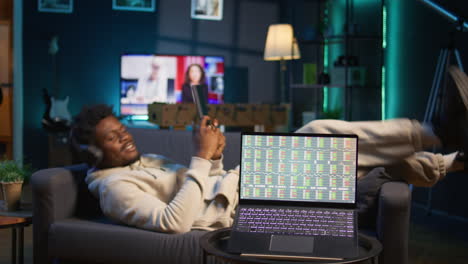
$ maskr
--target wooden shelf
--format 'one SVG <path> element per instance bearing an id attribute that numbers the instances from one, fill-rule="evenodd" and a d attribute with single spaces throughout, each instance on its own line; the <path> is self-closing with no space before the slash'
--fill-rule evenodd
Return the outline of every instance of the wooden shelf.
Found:
<path id="1" fill-rule="evenodd" d="M 291 84 L 290 86 L 291 88 L 300 89 L 321 89 L 326 87 L 331 88 L 348 88 L 351 86 L 349 85 L 346 87 L 346 86 L 342 84 Z"/>
<path id="2" fill-rule="evenodd" d="M 326 37 L 315 40 L 298 40 L 299 45 L 300 44 L 321 45 L 328 45 L 345 43 L 346 37 L 345 35 L 335 35 L 327 37 Z M 378 35 L 349 35 L 347 36 L 348 40 L 377 40 L 381 41 L 382 40 L 382 36 Z"/>
<path id="3" fill-rule="evenodd" d="M 347 37 L 349 38 L 347 39 L 364 40 L 381 40 L 383 36 L 379 35 L 361 35 L 357 34 L 355 35 L 349 34 Z M 332 35 L 334 36 L 329 36 L 324 39 L 326 39 L 330 40 L 339 39 L 344 39 L 346 38 L 346 35 Z"/>

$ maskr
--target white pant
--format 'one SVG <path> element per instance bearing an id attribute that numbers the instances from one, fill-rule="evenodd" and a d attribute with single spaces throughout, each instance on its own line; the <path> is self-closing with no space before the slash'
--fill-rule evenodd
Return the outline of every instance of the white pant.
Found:
<path id="1" fill-rule="evenodd" d="M 392 120 L 378 121 L 350 122 L 339 120 L 316 120 L 309 123 L 296 131 L 299 133 L 314 133 L 355 134 L 359 136 L 358 151 L 358 178 L 364 176 L 372 169 L 376 167 L 384 167 L 391 176 L 396 179 L 403 179 L 416 186 L 422 186 L 426 187 L 434 185 L 438 181 L 445 177 L 446 171 L 443 155 L 422 151 L 436 145 L 440 145 L 440 140 L 434 135 L 426 131 L 419 122 L 407 119 L 390 119 Z"/>

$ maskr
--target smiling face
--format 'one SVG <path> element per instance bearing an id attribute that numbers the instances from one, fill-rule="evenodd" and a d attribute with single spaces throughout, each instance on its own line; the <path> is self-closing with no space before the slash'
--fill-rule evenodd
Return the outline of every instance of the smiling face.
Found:
<path id="1" fill-rule="evenodd" d="M 103 159 L 97 166 L 100 168 L 108 168 L 124 166 L 131 164 L 139 158 L 139 153 L 134 143 L 133 138 L 127 131 L 125 126 L 114 116 L 108 116 L 100 121 L 96 126 L 95 131 L 95 138 L 96 146 L 102 150 L 103 154 Z"/>

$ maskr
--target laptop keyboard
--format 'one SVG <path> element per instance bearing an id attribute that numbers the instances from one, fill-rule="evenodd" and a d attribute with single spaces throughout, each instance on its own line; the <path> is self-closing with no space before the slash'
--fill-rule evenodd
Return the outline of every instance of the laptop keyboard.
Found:
<path id="1" fill-rule="evenodd" d="M 322 209 L 301 208 L 299 209 L 273 208 L 268 208 L 244 207 L 240 208 L 236 230 L 242 232 L 269 233 L 277 234 L 300 235 L 309 235 L 347 237 L 354 237 L 353 225 L 354 217 L 352 211 L 342 211 Z"/>

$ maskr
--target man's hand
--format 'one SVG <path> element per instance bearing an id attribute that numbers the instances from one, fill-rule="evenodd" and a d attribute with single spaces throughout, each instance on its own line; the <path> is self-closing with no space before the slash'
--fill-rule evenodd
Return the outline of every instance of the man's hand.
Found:
<path id="1" fill-rule="evenodd" d="M 194 141 L 196 150 L 195 151 L 195 156 L 208 160 L 213 158 L 216 152 L 217 153 L 219 137 L 220 131 L 219 133 L 219 128 L 216 128 L 217 120 L 211 121 L 212 125 L 207 125 L 207 121 L 211 119 L 207 116 L 204 116 L 200 122 L 200 126 L 195 130 Z"/>
<path id="2" fill-rule="evenodd" d="M 213 156 L 212 155 L 212 160 L 216 160 L 220 159 L 223 153 L 226 143 L 225 137 L 223 133 L 218 129 L 218 145 L 216 150 Z"/>

